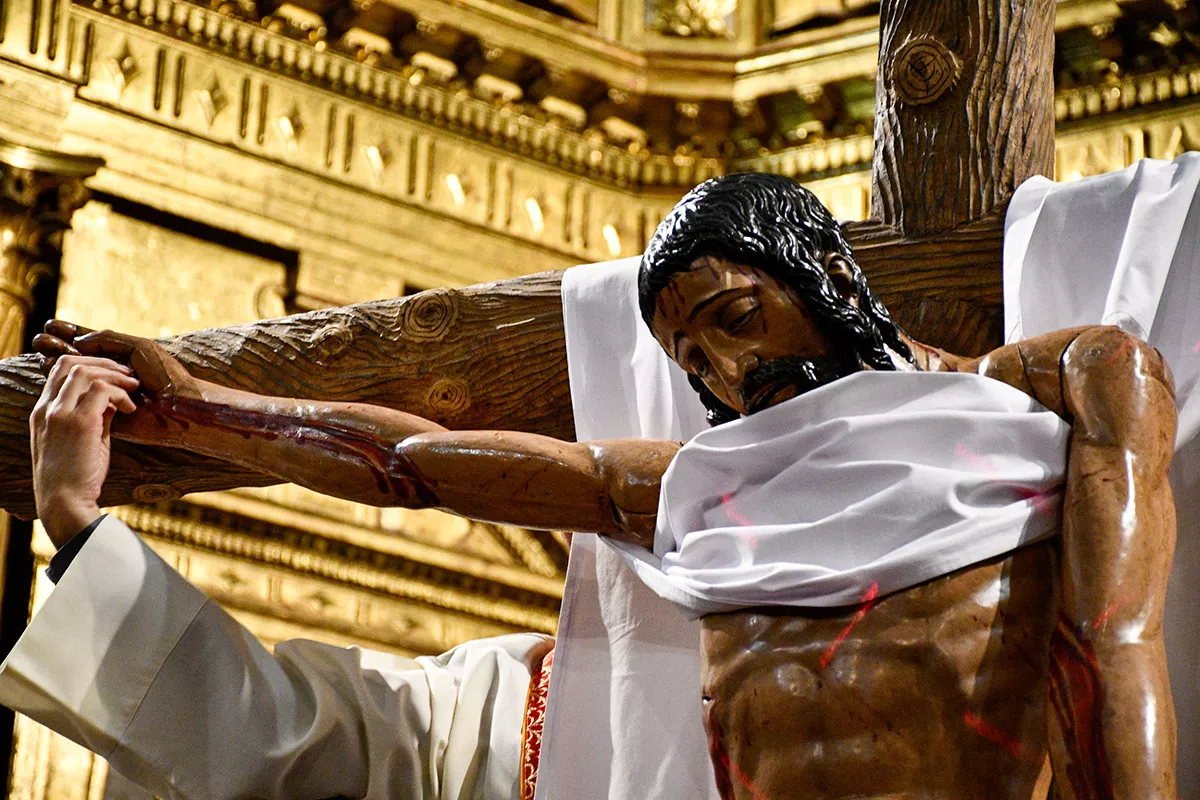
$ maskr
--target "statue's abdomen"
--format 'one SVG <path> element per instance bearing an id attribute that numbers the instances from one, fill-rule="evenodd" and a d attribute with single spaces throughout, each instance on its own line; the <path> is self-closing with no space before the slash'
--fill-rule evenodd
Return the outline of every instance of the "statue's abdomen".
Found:
<path id="1" fill-rule="evenodd" d="M 715 767 L 724 797 L 817 800 L 911 797 L 1011 799 L 1028 800 L 1045 759 L 1045 683 L 1050 634 L 1058 611 L 1055 543 L 1046 542 L 883 598 L 867 597 L 861 606 L 826 610 L 758 609 L 707 616 L 703 621 L 703 710 Z"/>

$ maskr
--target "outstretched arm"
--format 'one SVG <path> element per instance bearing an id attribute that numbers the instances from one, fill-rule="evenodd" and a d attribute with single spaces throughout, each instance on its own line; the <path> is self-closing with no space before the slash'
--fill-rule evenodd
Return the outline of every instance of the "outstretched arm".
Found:
<path id="1" fill-rule="evenodd" d="M 591 531 L 646 545 L 652 541 L 660 478 L 679 446 L 673 443 L 634 440 L 570 443 L 540 435 L 515 432 L 451 432 L 421 417 L 375 406 L 353 403 L 321 403 L 258 395 L 191 378 L 181 366 L 151 341 L 105 332 L 82 337 L 73 344 L 87 356 L 104 356 L 130 362 L 144 388 L 138 411 L 114 422 L 114 435 L 135 441 L 176 446 L 247 466 L 324 493 L 371 504 L 444 509 L 473 518 L 537 528 Z M 68 355 L 53 367 L 60 375 L 76 362 Z"/>
<path id="2" fill-rule="evenodd" d="M 1174 504 L 1167 475 L 1174 447 L 1176 416 L 1172 382 L 1165 362 L 1152 347 L 1114 328 L 1095 328 L 1080 334 L 1061 356 L 1061 400 L 1072 426 L 1063 520 L 1061 617 L 1052 642 L 1050 744 L 1060 796 L 1074 800 L 1133 798 L 1175 800 L 1175 727 L 1161 626 L 1175 539 Z"/>

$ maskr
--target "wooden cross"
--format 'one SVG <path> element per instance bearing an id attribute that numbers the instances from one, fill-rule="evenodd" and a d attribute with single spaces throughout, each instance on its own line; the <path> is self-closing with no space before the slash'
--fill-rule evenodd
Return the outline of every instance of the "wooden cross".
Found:
<path id="1" fill-rule="evenodd" d="M 857 257 L 876 292 L 915 338 L 961 353 L 978 354 L 1000 343 L 1001 261 L 1004 214 L 1012 191 L 1027 177 L 1052 174 L 1054 151 L 1053 70 L 1055 0 L 883 0 L 881 11 L 871 219 L 845 225 Z M 418 413 L 455 429 L 517 429 L 574 439 L 559 289 L 562 273 L 548 273 L 456 290 L 445 290 L 178 337 L 168 347 L 199 377 L 263 393 L 330 400 L 358 400 Z M 182 493 L 277 483 L 276 479 L 178 451 L 117 444 L 102 502 L 107 505 L 172 498 Z M 42 384 L 35 357 L 21 356 L 0 363 L 0 506 L 22 517 L 33 517 L 27 418 Z"/>

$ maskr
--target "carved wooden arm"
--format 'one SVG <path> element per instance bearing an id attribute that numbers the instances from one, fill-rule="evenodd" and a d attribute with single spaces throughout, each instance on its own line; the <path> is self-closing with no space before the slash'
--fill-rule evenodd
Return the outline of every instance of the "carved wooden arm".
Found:
<path id="1" fill-rule="evenodd" d="M 1162 358 L 1152 347 L 1114 328 L 1096 328 L 1080 335 L 1063 354 L 1062 401 L 1073 423 L 1063 514 L 1061 617 L 1051 644 L 1049 746 L 1061 798 L 1073 800 L 1110 800 L 1127 797 L 1175 799 L 1175 728 L 1163 637 L 1163 613 L 1175 542 L 1175 510 L 1167 475 L 1174 450 L 1176 414 L 1171 376 Z"/>
<path id="2" fill-rule="evenodd" d="M 569 440 L 574 438 L 566 370 L 560 302 L 560 273 L 548 273 L 460 290 L 433 290 L 412 297 L 369 303 L 223 329 L 196 332 L 162 342 L 197 377 L 225 385 L 275 395 L 338 401 L 356 400 L 417 413 L 450 428 L 501 428 L 532 431 Z M 111 505 L 176 497 L 183 493 L 278 483 L 280 479 L 181 451 L 117 443 L 102 502 Z M 36 514 L 31 490 L 28 417 L 43 382 L 36 355 L 0 361 L 0 506 L 27 519 Z"/>

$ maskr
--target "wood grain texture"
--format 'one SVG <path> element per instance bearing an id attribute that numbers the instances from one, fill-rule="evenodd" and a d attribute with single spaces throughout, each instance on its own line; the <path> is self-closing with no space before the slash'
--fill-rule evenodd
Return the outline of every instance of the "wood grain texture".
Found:
<path id="1" fill-rule="evenodd" d="M 198 377 L 264 394 L 330 400 L 356 400 L 414 412 L 456 429 L 507 429 L 533 431 L 570 440 L 574 438 L 560 300 L 561 273 L 547 273 L 458 290 L 439 289 L 404 298 L 362 304 L 216 330 L 202 331 L 163 341 Z M 179 451 L 116 444 L 102 502 L 107 505 L 167 500 L 189 492 L 278 483 L 276 479 Z M 35 355 L 0 361 L 0 506 L 26 519 L 35 514 L 30 485 L 28 417 L 43 383 Z"/>
<path id="2" fill-rule="evenodd" d="M 879 222 L 848 223 L 844 227 L 873 292 L 880 297 L 901 327 L 919 341 L 965 356 L 981 355 L 1001 344 L 1003 338 L 1001 264 L 1003 236 L 1003 215 L 993 213 L 951 231 L 922 237 L 907 237 Z"/>
<path id="3" fill-rule="evenodd" d="M 909 237 L 946 232 L 991 213 L 1002 213 L 1013 190 L 1029 176 L 1053 174 L 1054 153 L 1053 70 L 1054 0 L 885 0 L 881 7 L 881 51 L 877 85 L 872 200 L 872 217 Z"/>

